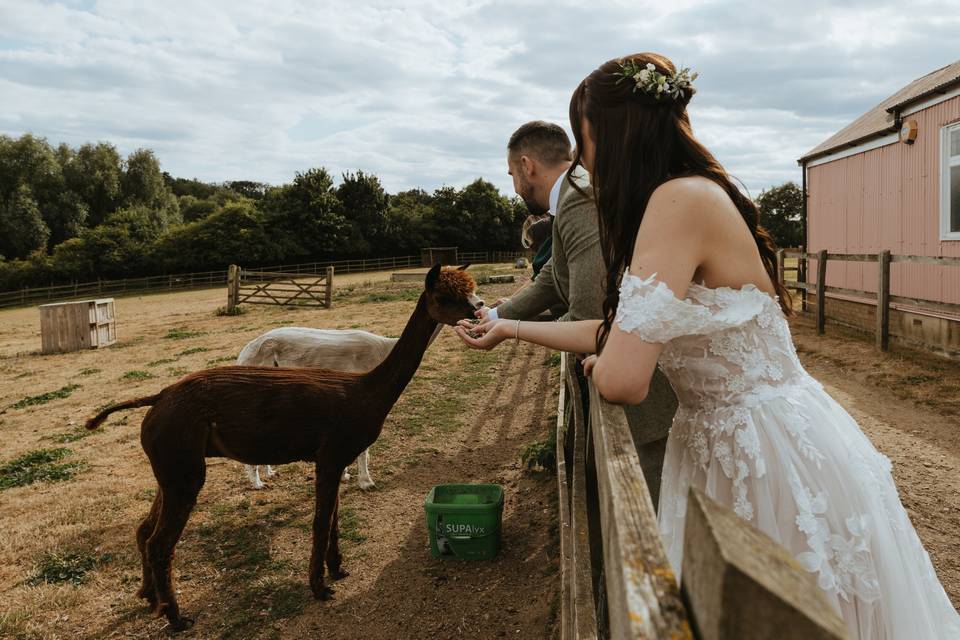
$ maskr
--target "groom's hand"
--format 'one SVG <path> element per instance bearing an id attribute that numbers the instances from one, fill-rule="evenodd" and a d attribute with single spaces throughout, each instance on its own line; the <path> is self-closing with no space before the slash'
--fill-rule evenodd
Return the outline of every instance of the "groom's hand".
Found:
<path id="1" fill-rule="evenodd" d="M 489 319 L 488 317 L 491 309 L 495 308 L 507 301 L 510 298 L 500 298 L 488 307 L 484 306 L 479 309 L 474 313 L 475 317 L 485 322 Z"/>

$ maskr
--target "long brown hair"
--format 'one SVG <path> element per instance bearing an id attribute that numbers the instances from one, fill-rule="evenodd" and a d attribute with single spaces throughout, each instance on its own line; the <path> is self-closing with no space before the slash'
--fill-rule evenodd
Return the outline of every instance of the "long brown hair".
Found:
<path id="1" fill-rule="evenodd" d="M 589 122 L 596 148 L 591 182 L 598 209 L 600 240 L 607 270 L 603 323 L 598 333 L 598 353 L 610 331 L 619 299 L 620 278 L 630 259 L 633 247 L 648 201 L 656 188 L 671 179 L 683 176 L 703 176 L 723 188 L 741 214 L 755 240 L 763 264 L 774 286 L 784 313 L 791 314 L 790 293 L 779 283 L 775 246 L 769 234 L 760 226 L 758 206 L 735 186 L 729 175 L 709 151 L 694 138 L 686 108 L 693 91 L 687 91 L 683 97 L 657 99 L 651 95 L 633 89 L 636 84 L 622 74 L 622 64 L 628 60 L 635 60 L 640 68 L 651 62 L 661 74 L 672 76 L 677 70 L 667 57 L 652 53 L 641 53 L 606 62 L 584 79 L 574 92 L 570 105 L 570 120 L 576 143 L 575 157 L 567 178 L 572 182 L 572 171 L 580 163 L 584 140 L 581 123 L 584 118 Z"/>

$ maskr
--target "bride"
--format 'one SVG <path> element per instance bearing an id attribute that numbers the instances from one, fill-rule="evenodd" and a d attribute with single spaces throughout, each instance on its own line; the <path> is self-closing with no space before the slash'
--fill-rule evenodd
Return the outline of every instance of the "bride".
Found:
<path id="1" fill-rule="evenodd" d="M 960 622 L 897 495 L 889 460 L 875 449 L 846 411 L 800 366 L 785 317 L 791 313 L 789 294 L 777 280 L 774 246 L 759 224 L 757 206 L 737 189 L 719 163 L 692 134 L 686 109 L 697 76 L 658 55 L 646 53 L 606 62 L 579 85 L 571 99 L 570 118 L 577 145 L 576 162 L 590 172 L 599 213 L 600 237 L 608 270 L 604 320 L 552 323 L 499 320 L 458 327 L 458 336 L 471 347 L 488 349 L 509 338 L 576 353 L 599 353 L 584 362 L 599 392 L 612 403 L 641 403 L 658 361 L 681 401 L 667 445 L 658 515 L 660 530 L 673 567 L 680 574 L 686 496 L 691 485 L 701 489 L 783 545 L 815 576 L 855 638 L 875 640 L 960 639 Z"/>

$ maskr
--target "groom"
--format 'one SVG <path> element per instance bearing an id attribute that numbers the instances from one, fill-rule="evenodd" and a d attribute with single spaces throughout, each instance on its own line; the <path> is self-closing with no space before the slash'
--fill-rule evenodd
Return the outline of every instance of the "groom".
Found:
<path id="1" fill-rule="evenodd" d="M 548 309 L 567 309 L 561 320 L 601 319 L 606 270 L 600 249 L 597 211 L 592 199 L 588 173 L 579 165 L 571 175 L 579 190 L 567 181 L 567 172 L 571 164 L 571 144 L 561 126 L 543 121 L 532 121 L 523 125 L 513 133 L 508 143 L 507 165 L 515 190 L 533 214 L 549 213 L 554 216 L 552 235 L 552 257 L 543 267 L 536 279 L 494 308 L 483 308 L 476 313 L 480 318 L 531 319 Z M 654 505 L 658 504 L 660 481 L 667 436 L 677 404 L 674 393 L 662 373 L 656 370 L 647 398 L 641 405 L 625 409 Z"/>

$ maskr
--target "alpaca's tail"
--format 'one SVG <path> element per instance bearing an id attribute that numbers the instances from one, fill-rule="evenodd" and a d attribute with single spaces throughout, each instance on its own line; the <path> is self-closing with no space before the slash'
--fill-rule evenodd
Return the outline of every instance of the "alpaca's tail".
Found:
<path id="1" fill-rule="evenodd" d="M 160 399 L 160 393 L 152 396 L 147 396 L 130 400 L 113 405 L 101 411 L 95 416 L 88 420 L 85 425 L 86 429 L 93 430 L 100 426 L 105 419 L 111 414 L 117 411 L 146 406 L 152 406 Z"/>

